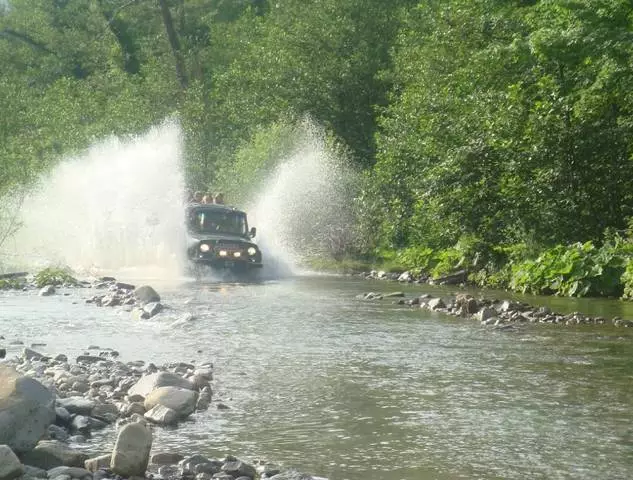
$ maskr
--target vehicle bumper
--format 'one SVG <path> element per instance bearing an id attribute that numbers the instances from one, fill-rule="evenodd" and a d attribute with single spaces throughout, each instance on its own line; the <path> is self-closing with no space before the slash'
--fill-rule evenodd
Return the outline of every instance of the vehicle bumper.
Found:
<path id="1" fill-rule="evenodd" d="M 247 260 L 222 259 L 214 258 L 194 257 L 189 259 L 196 265 L 201 265 L 217 269 L 224 269 L 240 271 L 246 271 L 254 269 L 262 268 L 263 264 L 260 262 L 255 262 Z"/>

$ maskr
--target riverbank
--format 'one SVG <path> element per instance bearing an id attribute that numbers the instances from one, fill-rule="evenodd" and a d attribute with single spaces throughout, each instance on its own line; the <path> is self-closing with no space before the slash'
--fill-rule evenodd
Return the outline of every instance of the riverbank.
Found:
<path id="1" fill-rule="evenodd" d="M 0 394 L 0 444 L 8 446 L 0 452 L 0 480 L 46 478 L 64 480 L 72 479 L 147 478 L 195 478 L 199 480 L 265 479 L 284 480 L 296 478 L 319 478 L 283 469 L 277 465 L 260 460 L 249 463 L 229 454 L 220 460 L 189 452 L 157 452 L 152 450 L 152 432 L 159 428 L 186 428 L 188 418 L 213 406 L 217 408 L 227 408 L 221 403 L 212 403 L 213 364 L 196 365 L 180 362 L 159 366 L 141 361 L 120 362 L 110 358 L 118 355 L 108 348 L 80 356 L 73 362 L 64 355 L 49 357 L 25 347 L 21 354 L 0 364 L 0 384 L 8 386 Z M 108 433 L 88 445 L 88 439 L 98 432 Z M 113 449 L 108 452 L 102 446 L 112 442 L 109 436 L 116 438 Z"/>
<path id="2" fill-rule="evenodd" d="M 0 361 L 0 384 L 8 387 L 0 389 L 0 473 L 0 480 L 48 478 L 63 480 L 96 480 L 130 478 L 219 480 L 246 479 L 305 480 L 320 478 L 262 460 L 245 461 L 230 453 L 221 459 L 180 448 L 168 451 L 152 449 L 153 437 L 175 434 L 178 430 L 191 428 L 191 422 L 198 422 L 210 407 L 219 411 L 231 408 L 213 395 L 214 367 L 211 361 L 184 362 L 176 361 L 161 365 L 141 360 L 121 362 L 117 350 L 90 345 L 73 360 L 63 353 L 52 356 L 40 352 L 46 344 L 23 346 L 18 354 Z M 103 306 L 116 306 L 139 319 L 147 319 L 170 307 L 161 305 L 159 295 L 148 285 L 137 287 L 106 277 L 92 282 L 72 281 L 73 288 L 85 287 L 98 290 L 85 303 Z M 14 339 L 5 348 L 6 338 L 0 334 L 0 359 L 18 347 L 20 342 Z M 39 296 L 55 296 L 55 285 L 39 286 L 29 282 L 25 289 L 40 288 Z M 10 325 L 2 325 L 5 334 L 12 333 Z"/>

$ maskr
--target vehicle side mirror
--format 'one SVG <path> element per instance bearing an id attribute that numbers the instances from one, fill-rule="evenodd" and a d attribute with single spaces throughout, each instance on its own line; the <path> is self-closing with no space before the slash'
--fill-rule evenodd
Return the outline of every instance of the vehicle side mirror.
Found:
<path id="1" fill-rule="evenodd" d="M 254 238 L 256 235 L 256 228 L 254 227 L 253 226 L 250 230 L 249 234 L 251 238 Z"/>

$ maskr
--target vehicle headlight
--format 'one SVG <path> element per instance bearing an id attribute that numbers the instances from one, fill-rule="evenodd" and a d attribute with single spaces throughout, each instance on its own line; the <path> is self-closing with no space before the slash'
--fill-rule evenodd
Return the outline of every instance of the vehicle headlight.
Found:
<path id="1" fill-rule="evenodd" d="M 247 251 L 247 252 L 249 256 L 253 256 L 256 255 L 257 251 L 258 250 L 254 247 L 249 247 Z"/>
<path id="2" fill-rule="evenodd" d="M 201 252 L 206 252 L 210 251 L 211 247 L 207 244 L 206 243 L 202 243 L 199 248 Z"/>
<path id="3" fill-rule="evenodd" d="M 223 257 L 227 256 L 227 251 L 225 250 L 221 250 L 218 252 L 219 256 Z"/>
<path id="4" fill-rule="evenodd" d="M 239 257 L 241 256 L 241 252 L 234 252 L 234 257 Z"/>

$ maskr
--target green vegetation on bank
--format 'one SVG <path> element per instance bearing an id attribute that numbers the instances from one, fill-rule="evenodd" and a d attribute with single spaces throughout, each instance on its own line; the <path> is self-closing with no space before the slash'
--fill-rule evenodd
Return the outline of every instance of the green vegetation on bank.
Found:
<path id="1" fill-rule="evenodd" d="M 481 285 L 563 295 L 601 295 L 633 297 L 633 269 L 627 228 L 633 209 L 633 4 L 619 0 L 455 0 L 450 2 L 402 0 L 235 0 L 100 0 L 8 1 L 0 5 L 0 198 L 20 198 L 29 182 L 55 166 L 64 155 L 80 151 L 102 136 L 138 134 L 169 117 L 177 117 L 184 131 L 186 178 L 190 189 L 221 189 L 234 195 L 256 189 L 260 180 L 297 148 L 296 137 L 306 116 L 324 129 L 328 147 L 342 153 L 363 178 L 355 193 L 353 235 L 332 254 L 343 271 L 368 260 L 438 276 L 461 268 L 470 271 L 470 280 Z M 0 243 L 16 228 L 12 205 L 0 203 Z"/>

